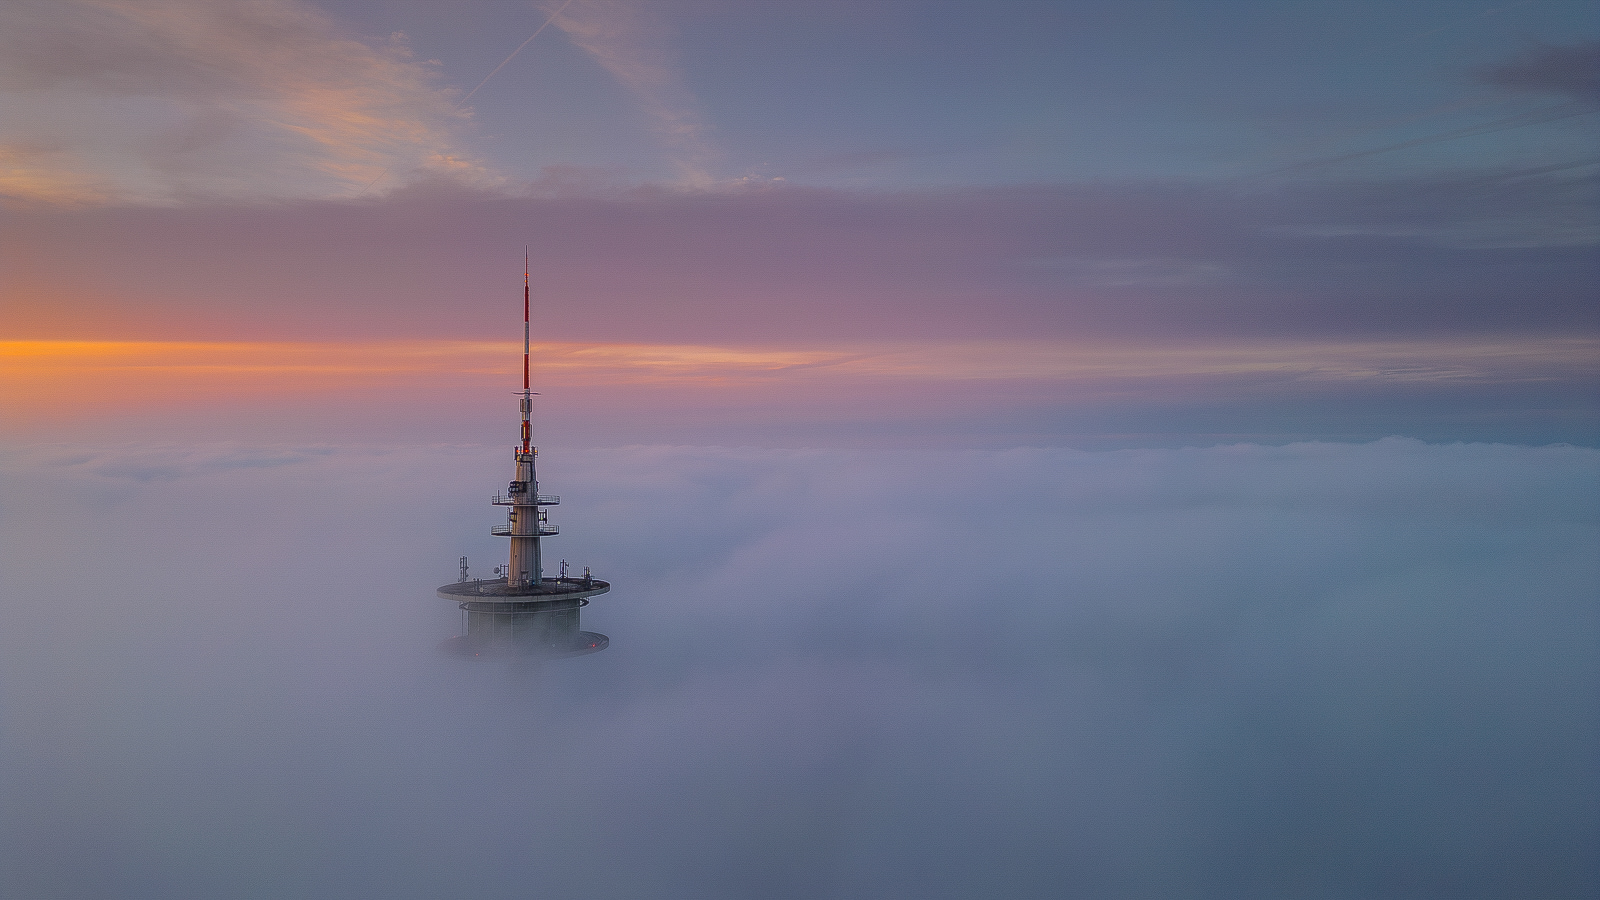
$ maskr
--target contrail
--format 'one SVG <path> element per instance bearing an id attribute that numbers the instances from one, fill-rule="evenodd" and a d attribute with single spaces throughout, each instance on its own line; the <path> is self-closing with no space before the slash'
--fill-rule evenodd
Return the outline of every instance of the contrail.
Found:
<path id="1" fill-rule="evenodd" d="M 1305 168 L 1332 164 L 1406 148 L 1533 125 L 1600 112 L 1600 108 L 1586 101 L 1579 100 L 1540 108 L 1492 121 L 1413 139 L 1381 147 L 1295 164 L 1261 174 L 1274 175 Z"/>
<path id="2" fill-rule="evenodd" d="M 514 50 L 471 91 L 459 100 L 455 107 L 458 108 L 480 89 L 513 58 L 554 21 L 574 0 L 566 0 L 532 35 Z"/>
<path id="3" fill-rule="evenodd" d="M 453 109 L 459 109 L 470 97 L 476 93 L 522 50 L 527 46 L 565 10 L 574 0 L 567 0 L 555 12 L 518 47 L 514 50 L 498 65 L 475 87 L 465 95 L 454 105 Z M 379 175 L 356 195 L 357 198 L 361 197 L 382 179 L 393 166 L 386 167 Z"/>

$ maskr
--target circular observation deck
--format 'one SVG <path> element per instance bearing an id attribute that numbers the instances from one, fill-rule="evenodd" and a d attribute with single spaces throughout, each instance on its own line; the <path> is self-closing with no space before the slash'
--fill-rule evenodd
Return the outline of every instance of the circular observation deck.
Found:
<path id="1" fill-rule="evenodd" d="M 548 578 L 533 584 L 508 585 L 507 578 L 489 580 L 472 580 L 444 585 L 436 590 L 440 598 L 475 605 L 524 604 L 581 605 L 586 598 L 608 592 L 610 587 L 609 583 L 598 579 L 572 578 Z"/>

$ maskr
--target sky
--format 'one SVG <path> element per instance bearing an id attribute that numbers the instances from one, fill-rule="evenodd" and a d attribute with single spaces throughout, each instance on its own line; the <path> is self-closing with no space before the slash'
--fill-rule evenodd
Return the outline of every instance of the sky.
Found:
<path id="1" fill-rule="evenodd" d="M 1600 10 L 1554 0 L 1429 3 L 485 2 L 14 0 L 0 4 L 0 895 L 24 897 L 668 897 L 1589 898 L 1600 892 L 1600 219 Z M 544 553 L 612 582 L 581 616 L 610 646 L 576 660 L 466 659 L 439 652 L 461 614 L 434 594 L 466 555 L 476 576 L 506 561 L 489 498 L 513 475 L 522 254 L 528 253 L 540 490 L 562 495 Z"/>
<path id="2" fill-rule="evenodd" d="M 7 434 L 85 439 L 110 422 L 121 432 L 213 439 L 432 440 L 449 430 L 497 428 L 504 410 L 475 401 L 515 374 L 518 256 L 531 253 L 537 370 L 558 439 L 581 447 L 656 442 L 783 447 L 1114 447 L 1385 438 L 1597 443 L 1596 262 L 1600 18 L 1587 3 L 1016 4 L 535 3 L 173 3 L 10 2 L 0 14 L 0 297 Z M 442 392 L 440 368 L 471 383 Z"/>

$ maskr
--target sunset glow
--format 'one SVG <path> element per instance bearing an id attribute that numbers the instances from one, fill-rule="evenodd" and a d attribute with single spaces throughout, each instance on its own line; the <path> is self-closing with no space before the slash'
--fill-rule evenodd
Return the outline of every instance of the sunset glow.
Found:
<path id="1" fill-rule="evenodd" d="M 1437 382 L 1572 379 L 1600 375 L 1600 341 L 1574 339 L 1253 344 L 1114 347 L 1050 342 L 907 343 L 783 349 L 670 345 L 534 343 L 536 384 L 553 387 L 677 384 L 729 389 L 757 387 L 783 381 L 817 384 L 886 381 L 928 382 L 1016 380 L 1073 383 L 1113 380 L 1265 376 L 1297 381 Z M 240 392 L 289 395 L 363 388 L 381 384 L 398 387 L 449 380 L 466 392 L 514 377 L 518 348 L 509 342 L 419 341 L 344 344 L 310 343 L 47 341 L 0 341 L 0 379 L 4 379 L 8 404 L 51 404 L 71 395 L 110 388 L 121 403 L 170 401 L 175 393 L 193 397 Z"/>

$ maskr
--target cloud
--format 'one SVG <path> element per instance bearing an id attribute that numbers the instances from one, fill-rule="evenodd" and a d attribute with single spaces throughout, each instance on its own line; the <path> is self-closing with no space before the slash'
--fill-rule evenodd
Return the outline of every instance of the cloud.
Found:
<path id="1" fill-rule="evenodd" d="M 14 336 L 71 338 L 348 340 L 357 337 L 449 336 L 477 340 L 503 331 L 507 310 L 501 302 L 525 243 L 533 247 L 538 326 L 545 340 L 734 346 L 782 341 L 841 345 L 859 340 L 993 339 L 1133 336 L 1415 337 L 1436 332 L 1595 330 L 1592 294 L 1600 223 L 1593 204 L 1595 172 L 1571 170 L 1321 184 L 1139 183 L 873 194 L 786 188 L 707 195 L 645 191 L 512 197 L 432 182 L 378 200 L 161 210 L 100 209 L 42 212 L 0 224 L 0 300 Z"/>
<path id="2" fill-rule="evenodd" d="M 496 183 L 496 177 L 461 148 L 456 135 L 463 122 L 431 66 L 412 57 L 401 34 L 377 46 L 339 35 L 333 21 L 300 0 L 223 4 L 178 0 L 68 0 L 4 4 L 0 14 L 0 198 L 51 203 L 167 203 L 197 199 L 277 199 L 355 195 L 386 171 L 391 188 L 426 173 L 482 184 Z"/>
<path id="3" fill-rule="evenodd" d="M 651 447 L 540 455 L 562 534 L 546 548 L 610 579 L 616 587 L 583 611 L 583 626 L 612 638 L 605 653 L 543 666 L 443 658 L 432 649 L 459 626 L 458 611 L 431 595 L 465 553 L 477 572 L 503 560 L 486 495 L 508 475 L 505 450 L 437 447 L 341 448 L 286 467 L 210 468 L 236 448 L 94 446 L 1 456 L 0 555 L 0 638 L 4 712 L 0 820 L 14 857 L 0 884 L 15 896 L 231 896 L 254 891 L 348 897 L 524 896 L 530 883 L 562 896 L 990 896 L 1282 897 L 1286 883 L 1308 896 L 1439 898 L 1594 894 L 1597 711 L 1597 450 L 1386 442 L 1123 452 L 810 452 Z M 119 456 L 181 472 L 168 480 L 136 480 L 106 466 Z"/>
<path id="4" fill-rule="evenodd" d="M 652 129 L 671 154 L 681 187 L 704 189 L 718 185 L 714 171 L 721 154 L 714 143 L 702 104 L 688 86 L 675 53 L 666 48 L 671 29 L 654 5 L 580 0 L 561 9 L 552 4 L 548 12 L 559 12 L 553 21 L 573 43 L 591 55 L 620 85 L 630 92 L 649 119 Z"/>
<path id="5" fill-rule="evenodd" d="M 1593 41 L 1567 45 L 1546 45 L 1530 49 L 1511 61 L 1483 70 L 1480 76 L 1488 83 L 1524 92 L 1563 95 L 1576 100 L 1600 103 L 1600 42 Z"/>
<path id="6" fill-rule="evenodd" d="M 47 451 L 39 456 L 41 464 L 91 472 L 95 478 L 140 481 L 169 481 L 237 470 L 299 465 L 314 461 L 333 452 L 332 448 L 234 447 L 169 447 L 145 447 L 137 450 L 65 450 Z"/>

